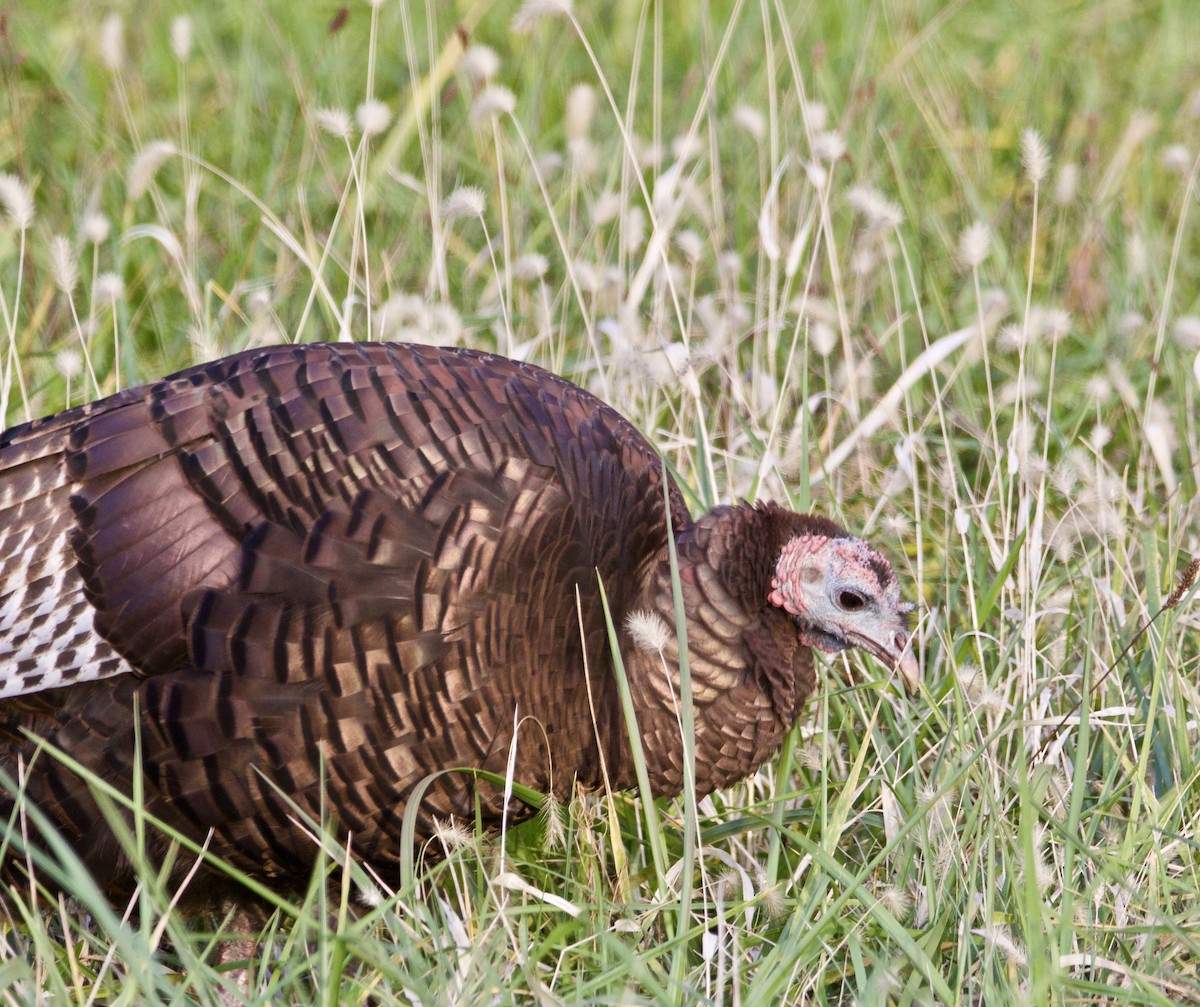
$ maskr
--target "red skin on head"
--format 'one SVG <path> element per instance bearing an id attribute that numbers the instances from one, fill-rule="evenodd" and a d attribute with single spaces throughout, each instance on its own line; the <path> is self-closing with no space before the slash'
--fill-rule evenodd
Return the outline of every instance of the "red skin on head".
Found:
<path id="1" fill-rule="evenodd" d="M 861 540 L 852 537 L 832 538 L 822 535 L 805 534 L 791 539 L 781 552 L 767 601 L 804 620 L 813 620 L 811 600 L 825 603 L 824 583 L 831 580 L 861 592 L 866 597 L 876 597 L 885 590 L 873 568 L 883 559 Z M 810 634 L 802 629 L 800 636 L 801 642 L 827 652 L 834 652 L 840 648 L 832 646 L 826 634 Z"/>

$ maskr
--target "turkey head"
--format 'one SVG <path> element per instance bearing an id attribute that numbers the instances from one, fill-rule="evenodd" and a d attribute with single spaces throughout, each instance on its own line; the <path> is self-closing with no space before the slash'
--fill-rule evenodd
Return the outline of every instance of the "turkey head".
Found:
<path id="1" fill-rule="evenodd" d="M 678 533 L 677 546 L 695 711 L 696 787 L 703 794 L 741 779 L 776 752 L 816 685 L 812 647 L 831 653 L 859 645 L 899 672 L 909 692 L 919 683 L 919 668 L 910 646 L 907 619 L 911 606 L 902 602 L 891 566 L 882 555 L 832 522 L 815 515 L 798 514 L 773 503 L 717 507 Z M 658 793 L 678 793 L 684 781 L 678 699 L 678 655 L 669 564 L 664 554 L 627 626 L 636 674 L 631 675 L 643 745 L 656 758 L 651 779 Z M 647 628 L 652 618 L 660 628 L 655 640 Z"/>

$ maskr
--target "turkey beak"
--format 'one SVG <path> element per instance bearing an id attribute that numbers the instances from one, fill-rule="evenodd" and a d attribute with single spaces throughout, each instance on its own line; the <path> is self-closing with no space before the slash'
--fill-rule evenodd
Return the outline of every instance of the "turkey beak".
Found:
<path id="1" fill-rule="evenodd" d="M 918 692 L 921 681 L 921 673 L 919 663 L 912 648 L 908 645 L 897 662 L 897 669 L 902 680 L 906 691 L 910 695 L 914 695 Z"/>
<path id="2" fill-rule="evenodd" d="M 920 665 L 912 648 L 910 635 L 907 629 L 897 629 L 888 644 L 861 636 L 856 641 L 887 666 L 897 671 L 908 695 L 914 695 L 918 692 L 921 681 Z"/>

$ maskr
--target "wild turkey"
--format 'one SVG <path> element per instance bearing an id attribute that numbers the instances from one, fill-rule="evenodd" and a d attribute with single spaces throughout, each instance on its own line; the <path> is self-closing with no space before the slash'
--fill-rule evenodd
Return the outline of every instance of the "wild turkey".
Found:
<path id="1" fill-rule="evenodd" d="M 723 506 L 695 521 L 652 448 L 626 420 L 593 396 L 542 369 L 481 352 L 402 345 L 336 343 L 250 350 L 0 434 L 0 766 L 13 779 L 23 768 L 27 793 L 100 874 L 117 885 L 127 867 L 87 785 L 29 738 L 40 737 L 127 793 L 132 786 L 137 709 L 147 810 L 197 840 L 242 869 L 284 882 L 306 880 L 316 851 L 289 801 L 317 820 L 325 808 L 358 855 L 382 867 L 399 859 L 406 798 L 429 774 L 459 766 L 504 773 L 518 717 L 517 780 L 556 794 L 602 785 L 601 760 L 614 787 L 636 782 L 597 583 L 602 580 L 617 628 L 655 793 L 678 793 L 683 785 L 674 629 L 659 651 L 643 628 L 659 619 L 674 627 L 665 500 L 669 500 L 685 604 L 694 701 L 697 786 L 702 794 L 740 779 L 775 752 L 815 685 L 811 646 L 830 652 L 861 645 L 914 684 L 918 673 L 896 580 L 885 558 L 829 521 L 768 504 Z M 503 796 L 464 773 L 443 773 L 425 791 L 418 834 L 428 835 L 435 817 L 475 818 L 477 797 L 485 821 L 498 822 Z"/>

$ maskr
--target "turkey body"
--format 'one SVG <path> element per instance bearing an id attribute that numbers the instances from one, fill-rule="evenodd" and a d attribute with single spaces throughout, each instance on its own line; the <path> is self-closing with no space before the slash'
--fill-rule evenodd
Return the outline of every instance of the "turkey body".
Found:
<path id="1" fill-rule="evenodd" d="M 88 785 L 34 740 L 40 738 L 128 794 L 139 762 L 147 810 L 257 876 L 304 882 L 317 852 L 296 814 L 329 819 L 358 855 L 383 868 L 400 859 L 401 825 L 410 794 L 432 774 L 419 808 L 417 837 L 429 835 L 437 818 L 500 819 L 503 795 L 455 767 L 505 772 L 515 740 L 515 779 L 563 797 L 574 787 L 633 786 L 633 762 L 612 665 L 598 583 L 603 583 L 624 656 L 655 793 L 678 793 L 682 778 L 675 632 L 660 650 L 631 640 L 626 620 L 640 611 L 673 625 L 666 509 L 669 505 L 684 595 L 695 707 L 697 787 L 702 793 L 740 779 L 775 751 L 815 685 L 811 644 L 834 650 L 853 642 L 804 623 L 804 602 L 768 598 L 789 541 L 858 542 L 827 521 L 769 505 L 724 507 L 694 521 L 652 448 L 623 417 L 584 391 L 537 367 L 478 352 L 392 344 L 336 343 L 250 350 L 0 434 L 0 765 L 97 871 L 117 885 L 128 868 Z M 893 631 L 884 655 L 898 660 L 907 640 Z M 878 569 L 881 590 L 896 592 L 890 569 Z"/>

